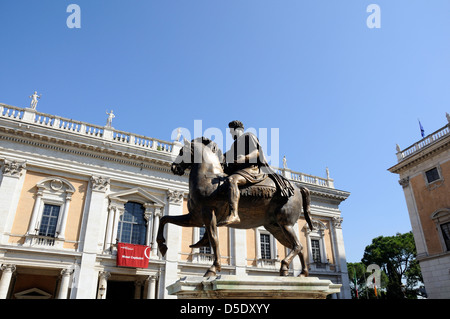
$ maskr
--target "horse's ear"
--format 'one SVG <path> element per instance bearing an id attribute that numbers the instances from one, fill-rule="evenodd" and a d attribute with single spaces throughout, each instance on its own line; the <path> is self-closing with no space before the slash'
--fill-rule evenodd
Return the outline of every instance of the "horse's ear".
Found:
<path id="1" fill-rule="evenodd" d="M 206 146 L 208 146 L 211 142 L 212 141 L 208 138 L 204 137 L 202 137 L 202 143 Z"/>
<path id="2" fill-rule="evenodd" d="M 190 141 L 188 140 L 184 137 L 183 136 L 184 140 L 184 145 L 189 146 L 190 146 Z"/>

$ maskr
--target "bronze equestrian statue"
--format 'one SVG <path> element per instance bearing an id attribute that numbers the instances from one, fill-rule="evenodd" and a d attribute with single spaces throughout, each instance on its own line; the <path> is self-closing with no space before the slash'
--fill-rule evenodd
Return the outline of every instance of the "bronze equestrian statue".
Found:
<path id="1" fill-rule="evenodd" d="M 242 132 L 235 133 L 235 142 L 230 150 L 224 156 L 216 143 L 203 137 L 195 139 L 190 142 L 186 140 L 184 145 L 171 168 L 174 174 L 183 175 L 186 169 L 190 168 L 189 181 L 188 214 L 177 216 L 163 216 L 160 221 L 157 237 L 158 249 L 164 257 L 167 250 L 164 235 L 164 225 L 170 223 L 184 227 L 205 227 L 205 236 L 197 243 L 189 247 L 193 248 L 211 245 L 214 255 L 213 265 L 205 272 L 205 277 L 216 275 L 221 268 L 217 227 L 223 226 L 240 229 L 248 229 L 263 226 L 283 245 L 292 250 L 281 262 L 280 276 L 288 276 L 289 266 L 295 256 L 299 256 L 302 267 L 301 276 L 309 276 L 302 251 L 302 246 L 293 228 L 300 216 L 303 208 L 304 217 L 309 227 L 313 229 L 310 214 L 310 195 L 308 189 L 304 187 L 294 187 L 283 177 L 274 173 L 270 168 L 264 158 L 262 150 L 256 137 L 243 132 L 243 126 L 239 121 L 230 122 L 230 131 L 232 135 L 242 127 Z M 236 143 L 242 136 L 246 146 L 242 147 Z"/>

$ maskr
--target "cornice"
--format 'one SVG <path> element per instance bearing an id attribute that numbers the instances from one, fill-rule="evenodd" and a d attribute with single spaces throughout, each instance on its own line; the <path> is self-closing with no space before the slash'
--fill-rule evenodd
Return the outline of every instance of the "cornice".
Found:
<path id="1" fill-rule="evenodd" d="M 313 184 L 299 182 L 297 181 L 290 181 L 299 186 L 301 186 L 306 187 L 310 192 L 311 196 L 316 196 L 322 198 L 326 198 L 338 201 L 339 203 L 346 200 L 350 195 L 350 192 L 340 190 Z"/>
<path id="2" fill-rule="evenodd" d="M 119 149 L 85 143 L 58 138 L 29 133 L 15 132 L 12 135 L 10 131 L 5 132 L 4 128 L 0 126 L 0 140 L 4 140 L 33 146 L 45 149 L 49 149 L 66 153 L 118 163 L 133 166 L 170 173 L 170 167 L 172 160 L 170 156 L 166 156 L 166 159 L 152 157 L 147 155 L 137 154 L 131 151 L 127 152 Z"/>
<path id="3" fill-rule="evenodd" d="M 425 161 L 431 157 L 437 155 L 442 152 L 450 148 L 450 136 L 448 136 L 443 139 L 435 143 L 430 145 L 422 150 L 407 157 L 401 161 L 397 164 L 388 169 L 389 172 L 399 174 L 412 167 L 416 166 L 421 163 Z"/>

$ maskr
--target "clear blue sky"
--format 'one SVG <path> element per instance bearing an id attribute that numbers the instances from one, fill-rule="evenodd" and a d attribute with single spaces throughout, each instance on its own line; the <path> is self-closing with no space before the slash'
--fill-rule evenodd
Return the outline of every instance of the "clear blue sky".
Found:
<path id="1" fill-rule="evenodd" d="M 418 118 L 428 135 L 446 124 L 445 112 L 450 112 L 450 4 L 449 0 L 417 1 L 347 0 L 343 1 L 291 0 L 163 1 L 109 0 L 33 1 L 1 0 L 0 5 L 0 102 L 23 107 L 29 106 L 29 95 L 36 90 L 43 95 L 38 105 L 38 111 L 100 125 L 106 124 L 106 110 L 113 109 L 116 116 L 112 124 L 118 129 L 170 141 L 172 129 L 182 126 L 193 130 L 194 120 L 203 120 L 203 128 L 216 127 L 225 129 L 228 122 L 237 119 L 254 128 L 280 128 L 280 160 L 285 154 L 290 169 L 324 177 L 327 165 L 337 188 L 351 192 L 351 196 L 341 205 L 344 237 L 348 262 L 360 261 L 366 245 L 376 236 L 407 232 L 411 227 L 402 190 L 397 181 L 399 177 L 386 171 L 396 163 L 395 148 L 397 142 L 403 149 L 421 138 Z M 81 29 L 68 29 L 66 7 L 73 2 L 81 7 Z M 381 29 L 368 29 L 366 7 L 373 2 L 381 7 Z"/>

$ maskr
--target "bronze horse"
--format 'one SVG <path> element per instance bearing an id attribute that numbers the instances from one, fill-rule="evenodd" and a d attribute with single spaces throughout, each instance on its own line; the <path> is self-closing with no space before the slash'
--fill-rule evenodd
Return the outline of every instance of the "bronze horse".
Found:
<path id="1" fill-rule="evenodd" d="M 164 235 L 164 225 L 170 223 L 184 227 L 205 227 L 205 236 L 197 243 L 189 247 L 193 248 L 211 245 L 214 255 L 214 263 L 203 276 L 215 276 L 217 272 L 221 270 L 221 260 L 219 250 L 219 244 L 217 228 L 226 217 L 229 211 L 228 199 L 226 191 L 222 186 L 226 176 L 221 163 L 222 153 L 215 142 L 205 138 L 197 138 L 190 142 L 186 140 L 184 145 L 171 168 L 174 174 L 182 175 L 186 169 L 190 167 L 188 206 L 189 213 L 178 216 L 163 216 L 160 221 L 157 238 L 158 248 L 164 257 L 167 250 Z M 288 276 L 289 266 L 293 258 L 298 255 L 301 261 L 302 269 L 300 276 L 309 276 L 302 251 L 302 246 L 293 229 L 301 214 L 303 208 L 305 218 L 311 230 L 313 227 L 310 216 L 310 197 L 308 189 L 301 187 L 295 187 L 294 195 L 288 198 L 280 196 L 276 193 L 271 196 L 254 197 L 248 196 L 241 196 L 239 203 L 239 209 L 240 223 L 226 226 L 239 229 L 248 229 L 263 226 L 283 245 L 291 249 L 288 255 L 281 261 L 280 276 Z M 270 177 L 265 179 L 264 184 L 275 189 L 275 184 Z"/>

